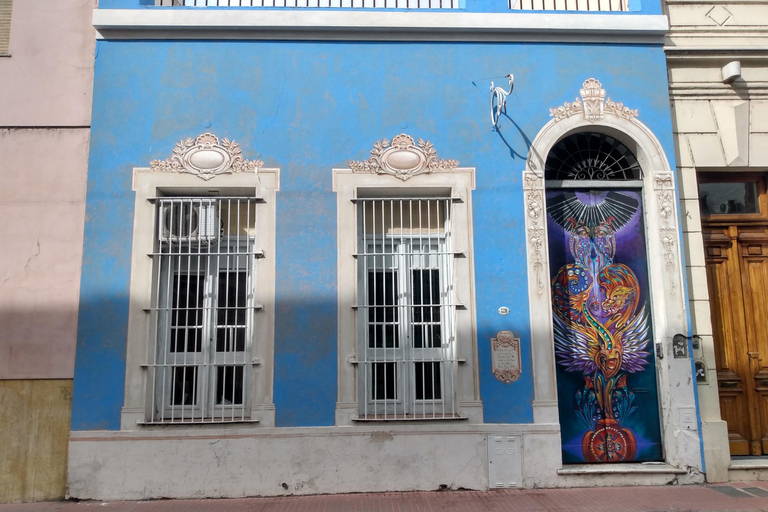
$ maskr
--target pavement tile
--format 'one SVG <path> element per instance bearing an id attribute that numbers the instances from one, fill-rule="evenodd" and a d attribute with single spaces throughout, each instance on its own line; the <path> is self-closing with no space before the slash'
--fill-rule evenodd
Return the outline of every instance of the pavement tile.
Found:
<path id="1" fill-rule="evenodd" d="M 619 487 L 517 490 L 417 492 L 327 495 L 232 499 L 129 501 L 106 502 L 94 501 L 68 501 L 19 504 L 0 504 L 0 512 L 519 512 L 768 512 L 768 490 L 765 482 L 736 482 L 728 484 L 650 487 Z"/>

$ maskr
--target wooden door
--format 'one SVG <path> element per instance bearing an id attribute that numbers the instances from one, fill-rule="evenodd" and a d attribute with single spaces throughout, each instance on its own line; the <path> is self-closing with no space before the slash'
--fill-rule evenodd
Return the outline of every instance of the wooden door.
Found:
<path id="1" fill-rule="evenodd" d="M 731 455 L 768 455 L 768 229 L 753 224 L 704 227 L 704 239 L 719 390 L 721 414 L 728 426 Z"/>

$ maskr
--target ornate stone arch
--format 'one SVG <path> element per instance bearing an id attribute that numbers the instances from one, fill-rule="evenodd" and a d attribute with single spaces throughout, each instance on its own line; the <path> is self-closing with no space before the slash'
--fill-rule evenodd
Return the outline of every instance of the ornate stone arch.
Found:
<path id="1" fill-rule="evenodd" d="M 688 378 L 691 374 L 690 361 L 686 359 L 671 360 L 670 344 L 673 334 L 687 331 L 681 255 L 680 249 L 674 175 L 662 146 L 650 129 L 637 118 L 639 113 L 609 99 L 598 80 L 591 78 L 585 82 L 579 99 L 550 110 L 551 119 L 538 133 L 530 148 L 523 177 L 529 300 L 535 387 L 534 418 L 535 423 L 558 423 L 552 317 L 539 312 L 551 310 L 551 300 L 545 200 L 544 164 L 550 151 L 563 138 L 581 132 L 603 133 L 617 139 L 633 151 L 642 170 L 642 183 L 654 336 L 656 343 L 655 352 L 670 358 L 657 365 L 657 371 L 663 436 L 666 462 L 679 466 L 699 466 L 698 450 L 691 456 L 693 439 L 679 439 L 680 409 L 687 409 L 695 406 L 693 385 Z"/>

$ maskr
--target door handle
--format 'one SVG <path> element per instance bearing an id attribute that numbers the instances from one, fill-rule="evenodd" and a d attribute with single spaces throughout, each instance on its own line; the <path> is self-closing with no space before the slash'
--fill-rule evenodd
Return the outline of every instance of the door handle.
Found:
<path id="1" fill-rule="evenodd" d="M 759 356 L 759 352 L 749 352 L 748 350 L 747 354 L 750 361 L 750 363 L 753 359 L 756 360 L 760 361 L 761 359 Z"/>

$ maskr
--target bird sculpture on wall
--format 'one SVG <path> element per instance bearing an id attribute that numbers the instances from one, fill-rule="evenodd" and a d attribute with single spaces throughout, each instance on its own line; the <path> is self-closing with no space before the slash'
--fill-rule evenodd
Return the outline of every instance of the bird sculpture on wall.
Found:
<path id="1" fill-rule="evenodd" d="M 509 91 L 505 91 L 501 86 L 495 86 L 493 80 L 490 85 L 490 89 L 492 92 L 492 105 L 491 103 L 492 111 L 491 115 L 492 117 L 492 125 L 494 129 L 498 130 L 498 120 L 501 114 L 506 114 L 506 100 L 508 95 L 512 92 L 514 85 L 514 77 L 511 73 L 505 76 L 509 81 Z"/>

